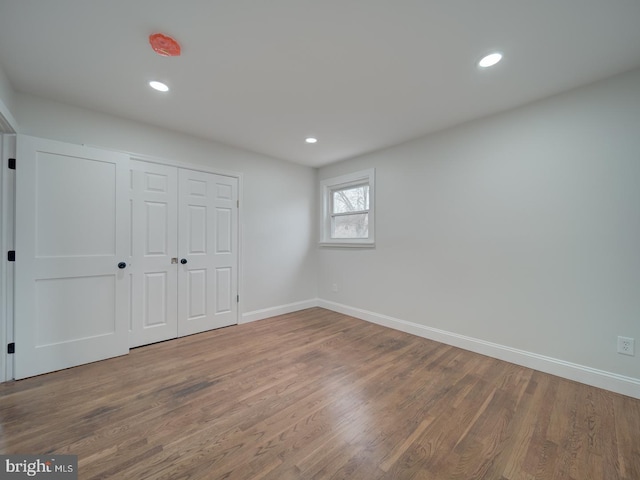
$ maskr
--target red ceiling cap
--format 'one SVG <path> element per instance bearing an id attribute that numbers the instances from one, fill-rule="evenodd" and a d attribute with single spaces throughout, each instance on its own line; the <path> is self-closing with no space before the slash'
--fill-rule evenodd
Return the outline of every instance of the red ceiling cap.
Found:
<path id="1" fill-rule="evenodd" d="M 181 52 L 181 48 L 177 41 L 170 37 L 166 35 L 160 33 L 156 33 L 149 36 L 149 42 L 155 52 L 163 56 L 180 56 Z"/>

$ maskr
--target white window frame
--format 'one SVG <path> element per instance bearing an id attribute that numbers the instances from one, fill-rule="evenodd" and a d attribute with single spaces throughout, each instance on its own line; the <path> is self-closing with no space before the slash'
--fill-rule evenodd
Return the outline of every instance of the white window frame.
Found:
<path id="1" fill-rule="evenodd" d="M 321 218 L 320 241 L 320 246 L 349 247 L 375 247 L 375 168 L 365 170 L 323 180 L 320 182 L 321 204 Z M 346 239 L 344 238 L 331 238 L 331 231 L 332 209 L 332 192 L 350 187 L 362 186 L 362 185 L 369 185 L 368 232 L 368 238 L 362 238 Z"/>

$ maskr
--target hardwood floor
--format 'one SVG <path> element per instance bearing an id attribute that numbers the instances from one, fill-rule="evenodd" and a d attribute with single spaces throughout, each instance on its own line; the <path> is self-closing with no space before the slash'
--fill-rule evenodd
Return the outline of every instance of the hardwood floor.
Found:
<path id="1" fill-rule="evenodd" d="M 483 479 L 492 480 L 599 479 L 640 480 L 640 401 L 385 328 L 319 308 L 139 348 L 126 356 L 24 380 L 0 385 L 0 453 L 78 454 L 80 479 L 319 479 L 324 478 L 373 479 Z"/>

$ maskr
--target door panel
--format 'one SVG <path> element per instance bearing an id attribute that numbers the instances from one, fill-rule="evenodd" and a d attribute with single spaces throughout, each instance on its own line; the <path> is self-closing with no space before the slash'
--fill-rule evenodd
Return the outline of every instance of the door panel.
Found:
<path id="1" fill-rule="evenodd" d="M 169 227 L 168 223 L 169 219 L 169 206 L 167 202 L 156 202 L 146 201 L 144 204 L 145 208 L 146 224 L 146 246 L 144 256 L 165 256 L 171 253 L 168 248 L 169 238 Z"/>
<path id="2" fill-rule="evenodd" d="M 178 335 L 183 336 L 237 323 L 237 302 L 232 301 L 237 292 L 237 179 L 182 168 L 179 172 L 179 235 L 180 257 L 188 262 L 179 265 L 178 272 L 179 281 L 178 308 L 179 314 Z"/>
<path id="3" fill-rule="evenodd" d="M 40 279 L 36 281 L 36 348 L 43 347 L 95 337 L 114 334 L 116 330 L 115 316 L 116 294 L 116 286 L 115 277 L 110 274 L 100 276 L 87 276 L 71 278 Z M 90 321 L 87 321 L 87 312 L 91 312 Z"/>
<path id="4" fill-rule="evenodd" d="M 18 221 L 16 227 L 17 258 L 15 276 L 15 378 L 22 378 L 128 353 L 129 275 L 116 264 L 128 258 L 129 214 L 126 191 L 128 159 L 125 155 L 24 136 L 18 136 L 17 153 L 20 159 L 20 168 L 16 175 L 16 210 Z"/>
<path id="5" fill-rule="evenodd" d="M 132 253 L 131 264 L 132 286 L 132 321 L 130 327 L 130 347 L 143 345 L 177 337 L 177 265 L 170 260 L 177 255 L 177 168 L 141 161 L 131 160 Z"/>
<path id="6" fill-rule="evenodd" d="M 208 273 L 206 269 L 192 269 L 194 268 L 188 270 L 187 298 L 189 302 L 188 314 L 187 314 L 186 318 L 181 317 L 181 321 L 185 320 L 188 322 L 203 319 L 205 319 L 207 312 L 207 279 Z"/>
<path id="7" fill-rule="evenodd" d="M 220 267 L 216 269 L 216 296 L 215 313 L 218 314 L 226 313 L 232 311 L 232 295 L 233 289 L 232 282 L 233 278 L 232 269 L 228 267 Z"/>
<path id="8" fill-rule="evenodd" d="M 174 292 L 169 292 L 167 286 L 170 281 L 168 278 L 172 273 L 164 272 L 157 272 L 153 273 L 144 273 L 144 311 L 143 328 L 148 327 L 155 327 L 161 325 L 166 325 L 169 314 L 168 309 L 168 299 L 169 295 L 173 295 Z"/>
<path id="9" fill-rule="evenodd" d="M 189 219 L 189 226 L 188 230 L 189 234 L 189 241 L 187 253 L 191 255 L 196 255 L 198 254 L 207 255 L 207 205 L 188 205 Z"/>
<path id="10" fill-rule="evenodd" d="M 37 258 L 56 257 L 115 255 L 116 247 L 116 239 L 113 233 L 116 216 L 116 205 L 117 199 L 114 195 L 114 187 L 116 179 L 116 164 L 76 157 L 69 157 L 53 153 L 39 151 L 36 160 L 37 205 L 36 254 Z M 101 219 L 96 223 L 95 218 Z"/>
<path id="11" fill-rule="evenodd" d="M 228 208 L 216 208 L 216 254 L 232 254 L 232 248 L 231 243 L 232 241 L 232 209 Z"/>

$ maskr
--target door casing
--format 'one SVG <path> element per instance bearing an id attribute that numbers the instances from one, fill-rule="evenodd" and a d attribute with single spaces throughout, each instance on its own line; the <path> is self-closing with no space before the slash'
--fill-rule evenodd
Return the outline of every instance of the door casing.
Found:
<path id="1" fill-rule="evenodd" d="M 147 161 L 131 159 L 132 255 L 130 259 L 132 282 L 132 315 L 130 323 L 130 346 L 134 347 L 238 323 L 238 238 L 238 177 Z"/>

